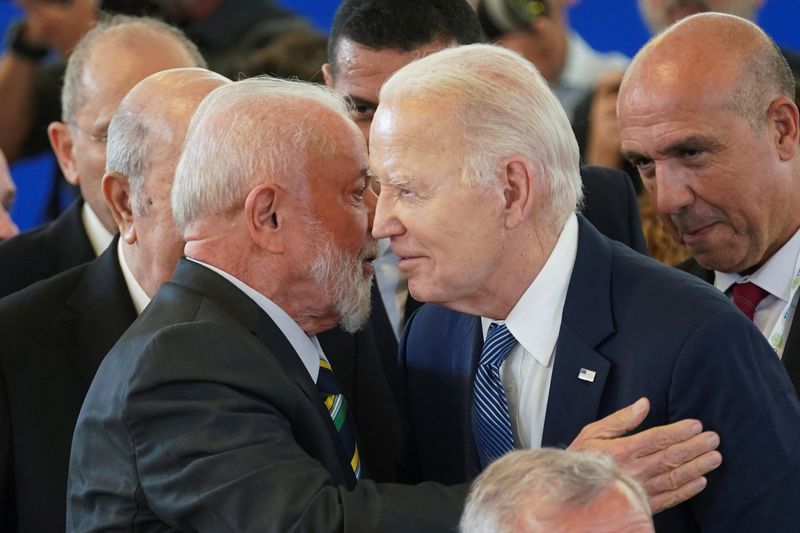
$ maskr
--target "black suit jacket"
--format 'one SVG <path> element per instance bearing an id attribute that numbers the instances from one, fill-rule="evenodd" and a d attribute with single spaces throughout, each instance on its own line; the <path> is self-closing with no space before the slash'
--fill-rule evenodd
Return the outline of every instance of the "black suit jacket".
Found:
<path id="1" fill-rule="evenodd" d="M 288 340 L 257 304 L 222 277 L 200 265 L 182 259 L 175 274 L 104 359 L 91 386 L 77 422 L 70 461 L 68 528 L 75 531 L 120 530 L 153 531 L 167 528 L 191 531 L 445 531 L 456 527 L 466 487 L 381 485 L 369 480 L 356 481 L 321 396 Z"/>
<path id="2" fill-rule="evenodd" d="M 648 254 L 641 224 L 640 213 L 636 193 L 631 182 L 625 173 L 618 170 L 592 166 L 585 166 L 580 169 L 583 182 L 584 200 L 580 214 L 605 236 L 622 243 L 642 254 Z M 376 341 L 386 375 L 396 397 L 401 394 L 400 383 L 397 370 L 397 358 L 398 344 L 377 286 L 373 283 L 372 298 L 373 309 L 370 319 L 370 323 L 375 332 Z M 422 304 L 409 295 L 405 309 L 404 316 L 407 320 Z"/>
<path id="3" fill-rule="evenodd" d="M 781 360 L 796 390 L 800 395 L 800 319 L 796 315 L 791 324 Z M 694 275 L 711 284 L 714 284 L 714 271 L 706 269 L 699 265 L 694 258 L 691 258 L 676 267 Z"/>
<path id="4" fill-rule="evenodd" d="M 136 315 L 118 263 L 115 243 L 95 260 L 33 285 L 0 301 L 0 461 L 0 531 L 38 532 L 65 531 L 66 487 L 70 446 L 74 427 L 82 402 L 100 361 L 118 338 L 133 321 Z"/>
<path id="5" fill-rule="evenodd" d="M 81 405 L 94 375 L 103 357 L 135 319 L 136 314 L 118 263 L 116 237 L 109 248 L 98 258 L 0 300 L 0 426 L 0 531 L 63 531 L 65 527 L 67 473 L 72 435 Z M 354 336 L 337 329 L 319 335 L 319 340 L 336 373 L 336 377 L 358 425 L 364 473 L 377 481 L 394 481 L 400 440 L 399 420 L 376 353 L 372 330 L 368 327 Z"/>
<path id="6" fill-rule="evenodd" d="M 26 232 L 6 241 L 0 242 L 0 297 L 8 295 L 41 280 L 48 278 L 76 266 L 90 261 L 96 257 L 81 219 L 82 200 L 78 199 L 54 221 L 31 231 Z"/>

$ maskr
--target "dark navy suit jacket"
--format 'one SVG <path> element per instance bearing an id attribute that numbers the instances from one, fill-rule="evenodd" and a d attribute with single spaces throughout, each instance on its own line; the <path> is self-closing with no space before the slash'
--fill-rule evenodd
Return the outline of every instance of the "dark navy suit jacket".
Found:
<path id="1" fill-rule="evenodd" d="M 706 428 L 720 433 L 723 465 L 708 476 L 708 488 L 690 501 L 655 516 L 658 531 L 795 531 L 800 519 L 800 404 L 784 370 L 759 331 L 718 292 L 694 277 L 662 265 L 600 235 L 589 223 L 580 219 L 577 257 L 568 291 L 557 344 L 543 435 L 543 446 L 566 446 L 577 436 L 581 428 L 646 395 L 652 407 L 641 429 L 697 417 Z M 473 374 L 483 343 L 479 318 L 426 304 L 412 317 L 401 340 L 399 359 L 409 434 L 407 471 L 413 478 L 455 483 L 473 478 L 480 470 L 470 423 Z M 582 367 L 597 372 L 593 383 L 577 379 Z"/>
<path id="2" fill-rule="evenodd" d="M 781 360 L 799 395 L 800 393 L 800 318 L 792 321 Z M 714 271 L 706 269 L 701 266 L 692 257 L 677 267 L 682 270 L 696 276 L 713 285 L 714 281 Z"/>

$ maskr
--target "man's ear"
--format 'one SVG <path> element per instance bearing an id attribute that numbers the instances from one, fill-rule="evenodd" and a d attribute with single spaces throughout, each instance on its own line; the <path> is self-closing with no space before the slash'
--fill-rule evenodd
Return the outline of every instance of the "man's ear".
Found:
<path id="1" fill-rule="evenodd" d="M 504 190 L 505 208 L 505 225 L 508 230 L 516 227 L 529 217 L 533 208 L 535 188 L 535 173 L 534 166 L 521 156 L 515 156 L 505 161 L 503 172 L 502 182 Z"/>
<path id="2" fill-rule="evenodd" d="M 123 175 L 116 172 L 112 172 L 104 175 L 101 184 L 102 193 L 119 230 L 120 236 L 127 244 L 131 245 L 135 243 L 137 239 L 128 181 Z"/>
<path id="3" fill-rule="evenodd" d="M 323 78 L 326 86 L 333 89 L 334 83 L 332 69 L 330 63 L 325 63 L 322 67 Z"/>
<path id="4" fill-rule="evenodd" d="M 283 225 L 283 213 L 279 211 L 283 195 L 281 189 L 270 183 L 262 183 L 251 190 L 245 200 L 245 218 L 252 239 L 261 248 L 272 253 L 284 253 L 285 247 Z"/>
<path id="5" fill-rule="evenodd" d="M 50 123 L 47 129 L 49 139 L 53 150 L 55 154 L 62 172 L 69 183 L 75 186 L 79 185 L 79 174 L 76 161 L 74 155 L 74 143 L 70 129 L 67 123 L 57 121 Z"/>
<path id="6" fill-rule="evenodd" d="M 774 136 L 776 148 L 782 161 L 788 161 L 792 159 L 796 156 L 798 148 L 798 142 L 800 139 L 799 113 L 797 107 L 793 101 L 787 97 L 779 97 L 770 104 L 768 111 L 768 121 L 770 128 L 770 134 Z"/>

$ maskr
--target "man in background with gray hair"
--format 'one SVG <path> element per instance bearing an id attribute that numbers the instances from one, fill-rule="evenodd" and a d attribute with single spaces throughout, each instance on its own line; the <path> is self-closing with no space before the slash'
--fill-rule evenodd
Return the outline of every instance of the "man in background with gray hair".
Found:
<path id="1" fill-rule="evenodd" d="M 169 197 L 174 171 L 191 114 L 206 94 L 229 80 L 201 68 L 167 70 L 150 76 L 140 83 L 124 98 L 109 127 L 107 167 L 102 185 L 105 201 L 121 233 L 98 258 L 0 300 L 0 442 L 0 530 L 12 532 L 64 531 L 67 472 L 73 430 L 84 396 L 103 357 L 154 295 L 160 285 L 171 277 L 184 245 L 172 219 Z"/>
<path id="2" fill-rule="evenodd" d="M 406 327 L 399 354 L 412 444 L 410 469 L 421 479 L 451 483 L 471 479 L 496 458 L 515 448 L 558 447 L 586 448 L 586 438 L 599 432 L 596 420 L 636 401 L 627 430 L 665 425 L 693 437 L 701 452 L 718 435 L 701 433 L 701 423 L 718 434 L 725 462 L 705 479 L 680 480 L 682 472 L 703 473 L 719 465 L 719 453 L 703 454 L 673 475 L 652 476 L 654 461 L 643 460 L 624 445 L 649 431 L 590 447 L 608 453 L 649 492 L 657 526 L 673 531 L 788 531 L 795 527 L 800 489 L 800 404 L 782 367 L 759 331 L 716 290 L 691 276 L 662 265 L 604 237 L 574 212 L 581 196 L 578 149 L 564 111 L 536 69 L 517 54 L 490 45 L 473 45 L 437 52 L 404 67 L 384 84 L 370 134 L 370 167 L 380 186 L 373 230 L 374 238 L 389 238 L 413 297 L 435 304 L 422 306 Z M 663 510 L 704 489 L 702 494 L 683 504 Z"/>
<path id="3" fill-rule="evenodd" d="M 589 531 L 593 533 L 652 533 L 654 528 L 646 494 L 638 483 L 622 471 L 606 456 L 555 449 L 538 449 L 511 452 L 491 464 L 475 481 L 470 491 L 460 525 L 461 533 L 576 533 Z"/>
<path id="4" fill-rule="evenodd" d="M 152 73 L 171 68 L 205 66 L 204 61 L 194 45 L 178 30 L 153 19 L 118 16 L 99 22 L 77 45 L 68 62 L 62 93 L 62 120 L 50 124 L 48 131 L 51 144 L 67 181 L 80 187 L 82 197 L 53 222 L 0 244 L 0 296 L 4 296 L 92 259 L 105 250 L 117 229 L 112 214 L 104 202 L 100 186 L 105 164 L 107 130 L 111 117 L 120 101 L 135 84 Z"/>

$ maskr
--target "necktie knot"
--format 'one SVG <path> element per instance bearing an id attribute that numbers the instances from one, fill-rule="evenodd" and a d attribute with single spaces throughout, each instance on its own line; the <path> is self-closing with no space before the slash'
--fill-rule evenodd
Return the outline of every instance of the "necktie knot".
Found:
<path id="1" fill-rule="evenodd" d="M 752 321 L 754 317 L 754 312 L 759 304 L 769 293 L 760 287 L 751 282 L 736 283 L 732 289 L 732 300 L 735 306 L 738 308 Z"/>
<path id="2" fill-rule="evenodd" d="M 517 342 L 505 324 L 492 323 L 489 327 L 486 340 L 482 352 L 480 362 L 481 365 L 488 365 L 498 369 L 508 356 L 512 348 Z"/>

